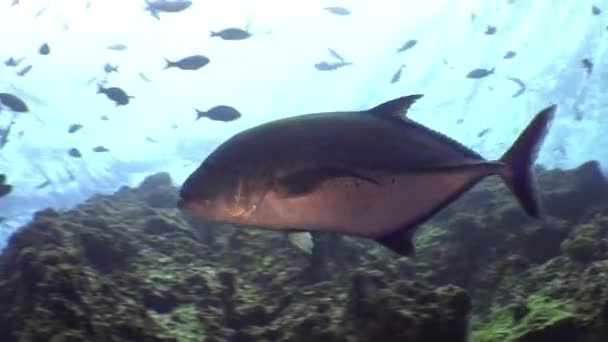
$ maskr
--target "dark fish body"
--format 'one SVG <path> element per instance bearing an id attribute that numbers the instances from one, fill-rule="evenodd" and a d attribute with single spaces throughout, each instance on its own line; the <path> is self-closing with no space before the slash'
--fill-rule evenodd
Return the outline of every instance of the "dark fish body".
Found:
<path id="1" fill-rule="evenodd" d="M 334 6 L 336 7 L 325 7 L 324 10 L 336 15 L 345 16 L 351 14 L 351 12 L 348 8 L 340 7 Z"/>
<path id="2" fill-rule="evenodd" d="M 81 152 L 78 149 L 74 148 L 70 148 L 68 151 L 68 155 L 74 158 L 81 158 L 82 156 Z"/>
<path id="3" fill-rule="evenodd" d="M 594 5 L 593 5 L 591 9 L 591 13 L 596 16 L 601 14 L 602 12 L 600 8 Z"/>
<path id="4" fill-rule="evenodd" d="M 211 37 L 219 37 L 225 40 L 243 40 L 251 37 L 251 34 L 247 31 L 243 30 L 239 28 L 227 28 L 217 32 L 211 31 L 210 36 Z"/>
<path id="5" fill-rule="evenodd" d="M 412 236 L 416 228 L 488 175 L 498 175 L 505 181 L 528 215 L 539 218 L 540 212 L 533 184 L 532 165 L 557 106 L 551 106 L 538 113 L 509 150 L 498 161 L 488 161 L 472 150 L 445 136 L 407 118 L 407 109 L 423 95 L 412 95 L 394 99 L 365 111 L 306 114 L 269 122 L 234 135 L 214 150 L 182 185 L 178 207 L 182 210 L 210 221 L 287 231 L 326 231 L 372 239 L 402 255 L 411 255 L 414 251 Z"/>
<path id="6" fill-rule="evenodd" d="M 110 150 L 106 148 L 105 147 L 100 145 L 101 146 L 97 146 L 92 149 L 93 151 L 97 153 L 107 152 Z"/>
<path id="7" fill-rule="evenodd" d="M 492 130 L 489 128 L 487 128 L 483 130 L 478 133 L 477 136 L 479 138 L 481 138 L 489 133 Z"/>
<path id="8" fill-rule="evenodd" d="M 13 59 L 15 58 L 11 57 L 4 61 L 4 64 L 9 67 L 15 67 L 19 65 L 24 58 L 23 57 L 18 59 Z"/>
<path id="9" fill-rule="evenodd" d="M 101 85 L 98 85 L 98 89 L 97 93 L 100 94 L 100 93 L 104 94 L 111 100 L 115 102 L 117 106 L 121 105 L 125 105 L 129 103 L 132 96 L 127 95 L 127 93 L 122 89 L 118 87 L 112 87 L 106 88 Z"/>
<path id="10" fill-rule="evenodd" d="M 159 13 L 162 12 L 171 13 L 175 13 L 180 12 L 188 8 L 192 5 L 192 1 L 182 0 L 160 0 L 150 1 L 146 0 L 147 7 L 146 8 L 150 13 L 154 17 L 160 21 Z"/>
<path id="11" fill-rule="evenodd" d="M 22 77 L 23 76 L 30 72 L 33 66 L 32 65 L 28 65 L 16 73 L 17 75 Z"/>
<path id="12" fill-rule="evenodd" d="M 38 50 L 39 54 L 44 55 L 48 55 L 50 52 L 50 48 L 48 44 L 47 43 L 43 43 Z"/>
<path id="13" fill-rule="evenodd" d="M 515 77 L 511 77 L 507 79 L 510 80 L 517 84 L 519 87 L 519 89 L 511 96 L 513 97 L 517 97 L 523 94 L 526 90 L 526 86 L 524 82 L 520 79 Z"/>
<path id="14" fill-rule="evenodd" d="M 196 120 L 205 117 L 212 120 L 217 121 L 221 121 L 226 122 L 233 121 L 241 117 L 241 113 L 233 107 L 223 105 L 219 105 L 211 108 L 207 111 L 201 111 L 195 108 L 196 113 L 197 115 Z"/>
<path id="15" fill-rule="evenodd" d="M 399 67 L 399 68 L 395 73 L 391 79 L 390 83 L 396 83 L 400 81 L 402 71 L 405 66 L 406 65 L 403 65 Z"/>
<path id="16" fill-rule="evenodd" d="M 587 73 L 588 78 L 592 73 L 593 71 L 593 63 L 589 58 L 585 58 L 581 60 L 581 64 Z"/>
<path id="17" fill-rule="evenodd" d="M 68 133 L 72 134 L 83 128 L 83 125 L 79 124 L 71 124 L 68 129 Z"/>
<path id="18" fill-rule="evenodd" d="M 0 103 L 1 105 L 6 107 L 10 110 L 14 112 L 28 112 L 29 110 L 28 106 L 25 103 L 25 102 L 18 97 L 12 94 L 6 93 L 0 93 Z"/>
<path id="19" fill-rule="evenodd" d="M 331 63 L 329 62 L 324 61 L 322 62 L 317 63 L 313 66 L 318 70 L 323 71 L 331 71 L 336 70 L 345 66 L 351 65 L 353 63 L 347 62 L 343 62 L 343 61 Z"/>
<path id="20" fill-rule="evenodd" d="M 412 48 L 416 45 L 418 41 L 416 40 L 408 40 L 399 48 L 397 50 L 398 53 L 403 52 Z"/>
<path id="21" fill-rule="evenodd" d="M 503 59 L 510 59 L 516 56 L 517 54 L 516 52 L 512 51 L 508 51 L 503 57 Z"/>
<path id="22" fill-rule="evenodd" d="M 118 51 L 124 51 L 128 49 L 128 47 L 126 45 L 122 44 L 114 44 L 107 47 L 107 48 L 111 50 Z"/>
<path id="23" fill-rule="evenodd" d="M 107 63 L 104 66 L 104 72 L 107 73 L 118 72 L 118 66 L 112 66 L 111 64 Z"/>
<path id="24" fill-rule="evenodd" d="M 485 30 L 484 34 L 489 35 L 494 35 L 496 32 L 496 27 L 494 26 L 488 25 L 486 31 Z"/>
<path id="25" fill-rule="evenodd" d="M 165 58 L 167 64 L 165 67 L 165 69 L 176 67 L 183 70 L 198 70 L 206 65 L 211 61 L 207 57 L 200 55 L 194 55 L 192 56 L 186 57 L 174 62 L 169 60 Z"/>
<path id="26" fill-rule="evenodd" d="M 471 70 L 467 75 L 466 77 L 472 79 L 477 79 L 484 78 L 492 74 L 493 74 L 495 69 L 493 68 L 489 70 L 487 69 L 479 68 L 477 69 Z"/>
<path id="27" fill-rule="evenodd" d="M 47 180 L 45 181 L 37 186 L 36 185 L 36 189 L 42 189 L 46 187 L 47 187 L 53 183 L 49 180 Z"/>

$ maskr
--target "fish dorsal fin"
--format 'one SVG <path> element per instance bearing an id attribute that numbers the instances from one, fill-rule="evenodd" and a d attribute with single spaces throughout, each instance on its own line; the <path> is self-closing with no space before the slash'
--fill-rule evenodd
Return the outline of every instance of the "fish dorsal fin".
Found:
<path id="1" fill-rule="evenodd" d="M 393 118 L 397 117 L 402 118 L 406 118 L 408 109 L 419 99 L 424 96 L 420 94 L 411 95 L 405 96 L 385 102 L 367 111 L 372 114 L 380 117 Z"/>

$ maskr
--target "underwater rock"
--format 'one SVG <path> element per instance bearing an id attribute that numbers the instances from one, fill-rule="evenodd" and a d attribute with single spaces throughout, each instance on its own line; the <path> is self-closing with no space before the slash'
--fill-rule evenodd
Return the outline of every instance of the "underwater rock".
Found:
<path id="1" fill-rule="evenodd" d="M 370 243 L 336 236 L 318 236 L 319 249 L 315 258 L 294 248 L 282 232 L 236 229 L 227 225 L 213 225 L 188 219 L 167 203 L 155 202 L 163 193 L 176 192 L 167 173 L 149 177 L 137 188 L 123 187 L 114 195 L 99 195 L 64 213 L 47 210 L 38 212 L 31 223 L 14 234 L 0 257 L 0 341 L 199 341 L 203 335 L 206 341 L 312 341 L 433 341 L 442 340 L 465 341 L 470 300 L 462 289 L 453 285 L 434 287 L 424 281 L 402 280 L 416 276 L 408 259 L 397 259 L 388 252 Z"/>
<path id="2" fill-rule="evenodd" d="M 547 174 L 546 180 L 544 188 L 551 190 L 543 194 L 543 203 L 547 214 L 573 222 L 581 218 L 587 211 L 590 207 L 608 203 L 608 181 L 602 173 L 598 163 L 595 161 L 590 161 L 571 171 L 554 171 Z"/>
<path id="3" fill-rule="evenodd" d="M 150 176 L 137 188 L 123 187 L 115 195 L 96 197 L 63 214 L 49 209 L 37 213 L 31 223 L 13 235 L 0 257 L 0 341 L 75 340 L 152 341 L 198 341 L 204 335 L 206 341 L 466 341 L 469 313 L 473 316 L 471 341 L 573 341 L 592 342 L 608 340 L 608 203 L 600 190 L 606 185 L 593 162 L 571 171 L 539 171 L 539 189 L 551 189 L 542 195 L 548 199 L 545 221 L 539 222 L 526 218 L 500 182 L 484 182 L 453 204 L 416 234 L 416 258 L 398 258 L 371 242 L 332 234 L 314 234 L 315 247 L 311 256 L 292 247 L 284 233 L 253 229 L 236 229 L 229 225 L 205 223 L 183 215 L 174 207 L 176 190 L 166 172 Z M 574 210 L 559 207 L 571 195 L 579 202 Z"/>

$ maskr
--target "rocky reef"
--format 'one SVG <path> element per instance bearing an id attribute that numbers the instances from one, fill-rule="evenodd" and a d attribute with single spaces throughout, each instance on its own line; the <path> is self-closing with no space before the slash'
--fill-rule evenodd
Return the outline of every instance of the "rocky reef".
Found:
<path id="1" fill-rule="evenodd" d="M 15 234 L 0 258 L 0 341 L 341 341 L 465 341 L 467 337 L 467 314 L 470 308 L 469 296 L 460 288 L 452 285 L 434 286 L 404 275 L 413 271 L 407 259 L 399 261 L 384 250 L 367 258 L 363 249 L 334 237 L 319 238 L 319 251 L 312 257 L 294 248 L 283 234 L 251 229 L 235 229 L 229 226 L 212 226 L 189 220 L 175 209 L 176 191 L 166 173 L 148 177 L 137 189 L 125 188 L 110 196 L 98 196 L 64 214 L 47 209 L 38 213 L 32 223 Z M 346 246 L 338 258 L 329 253 L 337 243 Z M 396 260 L 388 265 L 385 260 Z"/>
<path id="2" fill-rule="evenodd" d="M 96 197 L 63 214 L 48 209 L 38 212 L 31 223 L 14 234 L 0 257 L 0 341 L 433 341 L 574 341 L 608 341 L 608 185 L 596 163 L 591 162 L 571 171 L 538 171 L 546 215 L 541 222 L 527 218 L 501 183 L 492 179 L 481 184 L 420 229 L 416 237 L 417 255 L 413 258 L 401 258 L 372 242 L 327 234 L 315 235 L 315 248 L 311 256 L 293 247 L 283 233 L 203 223 L 175 210 L 176 190 L 167 174 L 150 175 L 138 188 L 123 188 L 113 195 Z"/>

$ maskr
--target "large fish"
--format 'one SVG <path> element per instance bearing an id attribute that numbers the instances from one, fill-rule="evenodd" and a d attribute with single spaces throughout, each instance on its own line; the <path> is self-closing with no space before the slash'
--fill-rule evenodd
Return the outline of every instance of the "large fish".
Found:
<path id="1" fill-rule="evenodd" d="M 292 232 L 313 231 L 328 231 L 373 239 L 399 254 L 408 256 L 414 253 L 412 238 L 416 227 L 427 220 L 487 176 L 497 174 L 504 180 L 528 215 L 539 218 L 540 211 L 533 184 L 532 166 L 557 106 L 553 105 L 539 112 L 509 150 L 498 161 L 488 161 L 472 150 L 445 136 L 407 118 L 407 109 L 423 95 L 411 95 L 392 100 L 365 111 L 307 114 L 269 122 L 237 134 L 219 146 L 185 182 L 180 192 L 179 209 L 209 220 Z"/>

